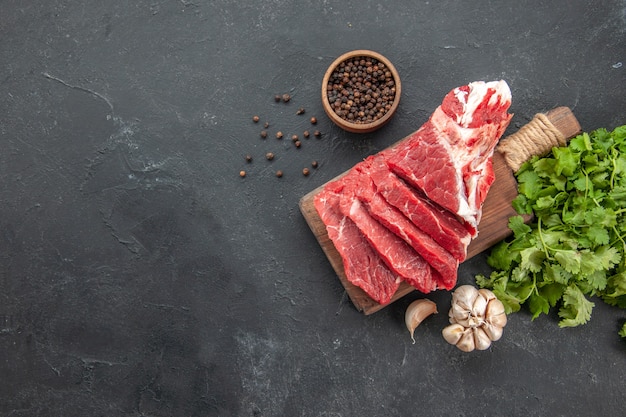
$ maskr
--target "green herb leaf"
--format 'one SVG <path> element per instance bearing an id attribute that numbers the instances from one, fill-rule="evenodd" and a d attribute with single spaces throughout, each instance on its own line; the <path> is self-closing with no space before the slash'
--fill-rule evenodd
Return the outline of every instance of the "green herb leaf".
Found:
<path id="1" fill-rule="evenodd" d="M 540 314 L 548 314 L 550 309 L 550 305 L 547 299 L 543 297 L 536 293 L 532 293 L 529 299 L 529 309 L 532 314 L 532 320 L 536 319 Z"/>
<path id="2" fill-rule="evenodd" d="M 557 175 L 572 176 L 578 167 L 579 161 L 577 157 L 578 154 L 574 154 L 569 148 L 565 147 L 555 147 L 552 151 L 553 155 L 557 161 L 555 168 L 555 172 Z"/>
<path id="3" fill-rule="evenodd" d="M 531 247 L 526 249 L 525 249 L 520 252 L 521 258 L 521 268 L 526 269 L 532 272 L 537 272 L 541 271 L 543 263 L 545 259 L 545 253 L 537 247 Z"/>
<path id="4" fill-rule="evenodd" d="M 488 264 L 494 268 L 500 270 L 509 270 L 513 262 L 514 262 L 518 255 L 516 252 L 510 250 L 509 245 L 503 242 L 494 247 L 491 252 L 487 259 Z"/>
<path id="5" fill-rule="evenodd" d="M 573 274 L 569 273 L 558 264 L 549 263 L 544 266 L 544 272 L 543 276 L 545 281 L 548 283 L 555 283 L 565 285 L 567 285 L 572 278 Z"/>
<path id="6" fill-rule="evenodd" d="M 522 194 L 518 194 L 518 196 L 512 201 L 512 205 L 515 211 L 520 214 L 531 214 L 532 212 L 532 208 L 528 201 L 528 199 Z M 625 191 L 625 199 L 626 197 L 626 189 Z"/>
<path id="7" fill-rule="evenodd" d="M 581 152 L 584 151 L 589 151 L 592 149 L 589 134 L 584 133 L 570 140 L 569 144 L 569 148 L 575 151 Z"/>
<path id="8" fill-rule="evenodd" d="M 523 217 L 519 216 L 515 216 L 510 218 L 508 224 L 510 229 L 512 230 L 515 237 L 520 238 L 525 235 L 532 231 L 531 227 L 527 225 L 524 221 Z"/>
<path id="9" fill-rule="evenodd" d="M 595 255 L 599 258 L 600 264 L 602 269 L 608 271 L 617 266 L 622 259 L 622 253 L 619 252 L 618 248 L 607 245 L 599 247 L 595 252 Z M 621 279 L 622 283 L 626 286 L 626 280 L 623 276 Z"/>
<path id="10" fill-rule="evenodd" d="M 529 199 L 535 199 L 538 194 L 542 188 L 539 175 L 533 171 L 525 171 L 520 174 L 517 178 L 518 182 L 518 187 L 519 193 L 523 195 Z"/>
<path id="11" fill-rule="evenodd" d="M 607 286 L 605 292 L 602 294 L 604 301 L 612 305 L 617 305 L 620 299 L 626 299 L 626 271 L 621 271 L 614 275 L 610 276 L 607 280 Z M 623 307 L 626 308 L 626 305 Z"/>
<path id="12" fill-rule="evenodd" d="M 559 317 L 561 317 L 559 324 L 560 327 L 573 327 L 587 323 L 590 319 L 592 310 L 595 304 L 588 300 L 587 300 L 582 291 L 575 285 L 570 285 L 565 290 L 563 297 L 563 305 L 559 311 Z"/>
<path id="13" fill-rule="evenodd" d="M 538 289 L 539 293 L 547 300 L 550 307 L 554 307 L 562 297 L 566 287 L 560 284 L 553 283 L 551 284 L 544 285 Z"/>
<path id="14" fill-rule="evenodd" d="M 554 254 L 554 257 L 563 268 L 565 270 L 574 274 L 576 274 L 580 271 L 582 258 L 580 253 L 576 251 L 572 250 L 560 250 Z"/>

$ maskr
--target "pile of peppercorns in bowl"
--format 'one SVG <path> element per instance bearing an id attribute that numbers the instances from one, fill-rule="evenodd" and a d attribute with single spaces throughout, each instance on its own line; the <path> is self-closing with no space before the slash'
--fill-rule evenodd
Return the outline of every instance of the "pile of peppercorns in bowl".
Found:
<path id="1" fill-rule="evenodd" d="M 325 112 L 334 123 L 346 131 L 357 133 L 368 133 L 378 129 L 387 123 L 393 115 L 398 107 L 401 93 L 401 85 L 399 76 L 395 68 L 387 58 L 373 51 L 365 50 L 356 50 L 344 54 L 337 58 L 329 67 L 324 76 L 322 84 L 322 102 Z"/>

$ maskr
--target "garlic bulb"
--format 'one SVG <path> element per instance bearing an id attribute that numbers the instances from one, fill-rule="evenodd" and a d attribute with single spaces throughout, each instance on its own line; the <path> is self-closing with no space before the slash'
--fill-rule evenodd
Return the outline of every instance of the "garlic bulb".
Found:
<path id="1" fill-rule="evenodd" d="M 491 291 L 486 289 L 477 289 L 470 285 L 462 285 L 453 292 L 452 303 L 448 316 L 451 324 L 442 331 L 443 338 L 449 343 L 455 345 L 461 350 L 465 352 L 488 349 L 492 342 L 500 339 L 507 321 L 507 317 L 503 305 Z"/>
<path id="2" fill-rule="evenodd" d="M 415 341 L 414 336 L 414 331 L 421 323 L 425 318 L 437 312 L 436 304 L 430 300 L 426 299 L 418 299 L 411 303 L 408 307 L 405 313 L 405 324 L 410 333 L 414 345 Z"/>

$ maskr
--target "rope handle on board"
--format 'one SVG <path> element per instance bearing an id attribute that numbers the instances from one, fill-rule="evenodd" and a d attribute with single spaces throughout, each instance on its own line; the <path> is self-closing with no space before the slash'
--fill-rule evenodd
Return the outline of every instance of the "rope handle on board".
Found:
<path id="1" fill-rule="evenodd" d="M 581 132 L 581 127 L 571 110 L 567 107 L 558 107 L 546 113 L 539 113 L 527 124 L 523 126 L 516 132 L 501 140 L 496 150 L 503 155 L 506 162 L 513 171 L 517 172 L 523 163 L 536 155 L 543 155 L 547 153 L 554 147 L 565 146 L 568 140 Z"/>

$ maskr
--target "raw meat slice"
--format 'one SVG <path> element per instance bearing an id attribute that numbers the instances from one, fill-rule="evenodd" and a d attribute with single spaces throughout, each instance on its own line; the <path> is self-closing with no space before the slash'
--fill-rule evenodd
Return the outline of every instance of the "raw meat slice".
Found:
<path id="1" fill-rule="evenodd" d="M 439 289 L 452 289 L 456 283 L 457 277 L 458 262 L 451 254 L 415 225 L 396 208 L 388 203 L 376 189 L 370 175 L 372 171 L 367 161 L 356 166 L 353 174 L 344 179 L 345 186 L 344 195 L 352 192 L 364 205 L 369 213 L 374 219 L 408 244 L 431 266 L 433 270 L 438 272 L 435 283 Z"/>
<path id="2" fill-rule="evenodd" d="M 350 191 L 350 187 L 346 186 L 341 193 L 340 204 L 341 212 L 350 218 L 391 270 L 397 274 L 405 281 L 423 293 L 429 293 L 437 288 L 437 284 L 433 279 L 431 268 L 425 260 L 403 240 L 379 223 L 371 216 L 358 198 Z M 343 178 L 344 183 L 350 180 L 350 176 L 357 171 L 353 171 Z"/>
<path id="3" fill-rule="evenodd" d="M 319 193 L 314 200 L 314 205 L 326 227 L 329 237 L 342 258 L 346 277 L 348 281 L 364 290 L 372 299 L 381 304 L 388 304 L 400 285 L 401 279 L 389 269 L 352 221 L 340 212 L 339 204 L 340 196 L 330 188 Z"/>
<path id="4" fill-rule="evenodd" d="M 378 191 L 388 203 L 400 210 L 413 224 L 422 230 L 446 250 L 451 253 L 458 262 L 464 261 L 467 253 L 467 248 L 471 240 L 470 234 L 454 215 L 429 201 L 419 194 L 412 188 L 390 171 L 380 155 L 373 155 L 363 162 L 369 166 L 369 173 Z"/>
<path id="5" fill-rule="evenodd" d="M 491 162 L 492 155 L 497 142 L 507 127 L 512 115 L 507 113 L 511 100 L 511 93 L 505 81 L 485 82 L 479 81 L 453 90 L 447 94 L 442 103 L 422 127 L 401 144 L 383 152 L 387 163 L 393 171 L 423 192 L 429 199 L 454 213 L 465 221 L 472 236 L 476 236 L 481 214 L 482 205 L 488 190 L 495 178 Z"/>

